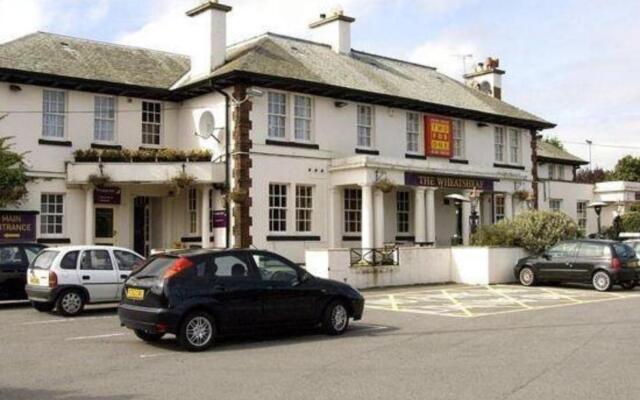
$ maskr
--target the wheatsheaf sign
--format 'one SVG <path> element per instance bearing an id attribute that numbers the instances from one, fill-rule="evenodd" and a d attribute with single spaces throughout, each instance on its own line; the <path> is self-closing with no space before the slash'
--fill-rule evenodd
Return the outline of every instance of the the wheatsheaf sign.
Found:
<path id="1" fill-rule="evenodd" d="M 37 212 L 4 211 L 0 211 L 0 242 L 5 241 L 36 241 L 36 218 Z"/>
<path id="2" fill-rule="evenodd" d="M 446 175 L 434 175 L 411 172 L 405 172 L 405 185 L 412 186 L 420 186 L 457 189 L 476 189 L 484 191 L 493 191 L 494 178 L 452 176 Z"/>

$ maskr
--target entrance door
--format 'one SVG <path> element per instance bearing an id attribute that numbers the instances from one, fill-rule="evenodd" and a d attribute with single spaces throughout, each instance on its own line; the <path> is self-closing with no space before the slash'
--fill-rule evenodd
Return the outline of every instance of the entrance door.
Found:
<path id="1" fill-rule="evenodd" d="M 101 206 L 95 208 L 95 226 L 94 241 L 96 244 L 107 245 L 114 245 L 116 241 L 115 220 L 115 209 L 112 207 L 105 207 Z"/>
<path id="2" fill-rule="evenodd" d="M 150 249 L 150 223 L 151 215 L 150 202 L 148 197 L 137 197 L 134 201 L 134 251 L 148 258 Z"/>

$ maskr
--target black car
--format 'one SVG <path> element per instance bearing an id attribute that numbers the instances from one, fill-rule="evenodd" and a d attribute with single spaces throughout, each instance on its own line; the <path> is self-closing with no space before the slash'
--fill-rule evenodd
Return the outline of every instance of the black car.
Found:
<path id="1" fill-rule="evenodd" d="M 363 315 L 364 299 L 357 290 L 346 284 L 314 277 L 292 262 L 276 254 L 265 251 L 251 250 L 188 250 L 153 257 L 127 279 L 118 312 L 122 325 L 133 330 L 140 339 L 151 342 L 159 340 L 166 333 L 176 334 L 180 345 L 190 351 L 203 351 L 213 344 L 217 336 L 273 328 L 306 327 L 322 327 L 328 334 L 339 335 L 347 330 L 350 317 L 358 321 Z"/>
<path id="2" fill-rule="evenodd" d="M 607 240 L 575 240 L 561 242 L 538 256 L 529 257 L 519 260 L 514 270 L 516 277 L 522 285 L 531 286 L 537 283 L 550 282 L 561 282 L 592 283 L 595 289 L 599 291 L 608 291 L 616 284 L 620 284 L 624 289 L 631 290 L 638 284 L 638 259 L 633 249 L 626 244 Z"/>
<path id="3" fill-rule="evenodd" d="M 26 298 L 26 294 L 24 290 L 26 283 L 26 274 L 29 264 L 35 257 L 45 246 L 35 243 L 0 243 L 0 299 L 15 299 Z"/>

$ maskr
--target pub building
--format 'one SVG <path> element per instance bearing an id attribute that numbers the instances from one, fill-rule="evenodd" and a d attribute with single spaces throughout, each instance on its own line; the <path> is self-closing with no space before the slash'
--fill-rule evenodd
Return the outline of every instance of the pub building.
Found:
<path id="1" fill-rule="evenodd" d="M 376 248 L 391 244 L 447 246 L 454 242 L 469 243 L 472 213 L 480 225 L 495 223 L 537 205 L 536 139 L 540 131 L 555 125 L 504 101 L 499 60 L 489 58 L 460 82 L 438 72 L 436 68 L 352 49 L 351 29 L 356 20 L 340 11 L 324 14 L 310 25 L 312 40 L 267 33 L 229 46 L 226 42 L 226 18 L 232 7 L 208 0 L 185 13 L 206 37 L 191 57 L 40 32 L 0 45 L 0 112 L 6 115 L 0 122 L 0 135 L 14 135 L 15 151 L 26 152 L 32 178 L 27 199 L 17 208 L 34 216 L 34 239 L 48 244 L 115 244 L 148 254 L 153 248 L 255 246 L 277 251 L 303 263 L 306 248 Z"/>

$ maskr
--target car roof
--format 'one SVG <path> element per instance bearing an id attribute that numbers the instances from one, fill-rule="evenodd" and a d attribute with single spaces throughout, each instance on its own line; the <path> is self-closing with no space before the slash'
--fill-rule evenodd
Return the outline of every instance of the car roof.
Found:
<path id="1" fill-rule="evenodd" d="M 99 245 L 66 245 L 64 246 L 50 247 L 46 250 L 64 251 L 63 252 L 73 251 L 92 250 L 118 250 L 136 253 L 134 251 L 126 248 L 113 246 Z"/>
<path id="2" fill-rule="evenodd" d="M 619 242 L 613 240 L 603 239 L 578 239 L 574 240 L 569 240 L 565 242 L 583 243 L 604 244 L 609 245 L 614 244 Z"/>
<path id="3" fill-rule="evenodd" d="M 182 249 L 164 252 L 160 252 L 154 255 L 157 256 L 164 256 L 162 255 L 171 256 L 198 256 L 216 253 L 241 252 L 269 252 L 271 251 L 260 249 L 255 248 L 245 249 L 225 248 L 209 249 L 195 248 L 193 249 Z"/>

